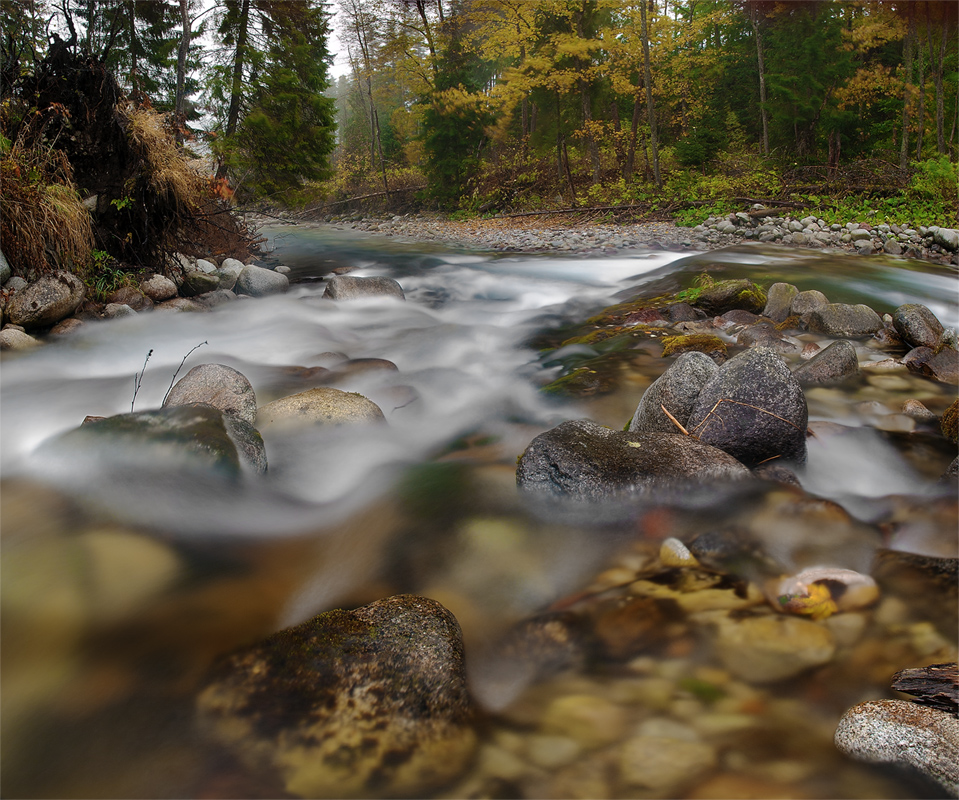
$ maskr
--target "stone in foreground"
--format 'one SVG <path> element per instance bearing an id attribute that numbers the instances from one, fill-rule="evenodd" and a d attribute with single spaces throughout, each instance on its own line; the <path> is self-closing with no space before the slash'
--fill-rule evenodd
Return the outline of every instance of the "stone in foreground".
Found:
<path id="1" fill-rule="evenodd" d="M 808 361 L 800 365 L 793 373 L 794 377 L 803 385 L 829 385 L 839 383 L 850 377 L 860 374 L 858 358 L 855 348 L 848 340 L 838 340 L 827 347 Z"/>
<path id="2" fill-rule="evenodd" d="M 802 388 L 781 356 L 768 348 L 756 347 L 743 352 L 719 368 L 704 386 L 688 421 L 687 429 L 703 443 L 717 447 L 750 467 L 778 458 L 801 464 L 806 462 L 805 442 L 808 411 Z"/>
<path id="3" fill-rule="evenodd" d="M 320 387 L 276 400 L 260 408 L 257 413 L 256 424 L 260 429 L 292 429 L 302 425 L 329 425 L 336 426 L 346 424 L 383 422 L 385 418 L 380 408 L 363 395 L 327 387 Z"/>
<path id="4" fill-rule="evenodd" d="M 959 719 L 955 714 L 902 700 L 879 700 L 860 703 L 847 711 L 840 721 L 833 740 L 840 751 L 857 760 L 873 763 L 888 763 L 917 770 L 936 781 L 953 796 L 959 795 Z"/>
<path id="5" fill-rule="evenodd" d="M 683 354 L 656 380 L 647 389 L 639 403 L 629 426 L 630 431 L 636 433 L 664 432 L 669 433 L 679 432 L 676 426 L 663 411 L 664 406 L 680 424 L 685 425 L 701 389 L 716 370 L 717 366 L 713 359 L 701 352 L 693 351 Z"/>
<path id="6" fill-rule="evenodd" d="M 454 616 L 439 603 L 423 597 L 404 595 L 383 599 L 354 611 L 328 611 L 296 627 L 280 631 L 259 644 L 228 657 L 198 699 L 199 719 L 214 736 L 232 747 L 252 769 L 273 768 L 279 772 L 289 793 L 305 797 L 418 796 L 455 778 L 467 764 L 476 746 L 472 705 L 467 688 L 461 630 Z"/>
<path id="7" fill-rule="evenodd" d="M 598 501 L 640 493 L 655 487 L 694 481 L 734 480 L 749 477 L 749 471 L 734 458 L 719 450 L 680 433 L 626 433 L 606 428 L 588 420 L 566 421 L 535 438 L 520 458 L 517 470 L 517 483 L 520 488 L 533 492 L 566 496 L 577 500 Z"/>
<path id="8" fill-rule="evenodd" d="M 809 312 L 808 325 L 810 330 L 830 336 L 848 338 L 862 338 L 870 336 L 883 328 L 882 320 L 877 313 L 864 304 L 853 305 L 838 303 L 831 303 Z"/>
<path id="9" fill-rule="evenodd" d="M 405 295 L 399 283 L 391 278 L 381 276 L 365 277 L 359 277 L 337 275 L 330 277 L 324 294 L 325 298 L 336 300 L 351 300 L 370 297 L 383 296 L 390 296 L 405 300 Z"/>
<path id="10" fill-rule="evenodd" d="M 255 423 L 257 409 L 255 393 L 248 379 L 238 371 L 228 366 L 219 364 L 203 364 L 195 367 L 173 386 L 163 403 L 164 406 L 177 406 L 201 403 L 210 405 L 251 425 Z"/>

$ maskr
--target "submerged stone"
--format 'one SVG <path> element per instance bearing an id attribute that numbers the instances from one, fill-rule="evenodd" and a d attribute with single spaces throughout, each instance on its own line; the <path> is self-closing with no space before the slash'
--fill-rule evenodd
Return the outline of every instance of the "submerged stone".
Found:
<path id="1" fill-rule="evenodd" d="M 800 365 L 793 373 L 794 377 L 803 385 L 829 385 L 841 382 L 860 373 L 857 354 L 854 346 L 846 340 L 838 340 L 827 347 L 808 361 Z"/>
<path id="2" fill-rule="evenodd" d="M 199 716 L 206 729 L 236 752 L 251 769 L 271 768 L 280 773 L 288 791 L 302 797 L 377 797 L 418 796 L 456 777 L 466 765 L 478 742 L 473 728 L 474 708 L 467 690 L 461 629 L 452 614 L 439 603 L 421 596 L 403 595 L 383 599 L 353 611 L 333 610 L 275 634 L 260 643 L 225 658 L 198 699 Z"/>

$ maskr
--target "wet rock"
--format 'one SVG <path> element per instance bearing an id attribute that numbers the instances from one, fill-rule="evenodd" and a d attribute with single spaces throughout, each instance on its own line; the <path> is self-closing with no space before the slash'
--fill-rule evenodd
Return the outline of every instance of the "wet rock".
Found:
<path id="1" fill-rule="evenodd" d="M 864 304 L 853 305 L 838 303 L 831 303 L 809 312 L 807 323 L 810 330 L 835 337 L 858 338 L 869 336 L 882 329 L 882 321 L 877 313 Z"/>
<path id="2" fill-rule="evenodd" d="M 97 419 L 58 436 L 40 446 L 42 455 L 58 461 L 58 466 L 70 469 L 82 469 L 87 465 L 102 462 L 112 465 L 214 472 L 228 478 L 237 478 L 240 473 L 240 456 L 229 434 L 222 412 L 210 406 L 195 405 L 170 407 Z"/>
<path id="3" fill-rule="evenodd" d="M 657 431 L 671 433 L 677 432 L 678 428 L 661 409 L 666 408 L 680 424 L 685 426 L 699 393 L 708 379 L 717 369 L 716 363 L 707 355 L 697 351 L 683 353 L 646 391 L 637 407 L 629 426 L 631 432 L 647 433 Z"/>
<path id="4" fill-rule="evenodd" d="M 333 276 L 328 281 L 324 297 L 335 300 L 350 300 L 378 296 L 389 296 L 405 300 L 405 295 L 399 283 L 391 278 L 380 276 L 369 277 Z"/>
<path id="5" fill-rule="evenodd" d="M 173 386 L 163 403 L 163 407 L 189 405 L 199 403 L 212 406 L 251 425 L 255 424 L 257 411 L 255 392 L 248 379 L 235 369 L 221 364 L 204 364 L 193 368 Z"/>
<path id="6" fill-rule="evenodd" d="M 800 386 L 781 357 L 770 349 L 757 347 L 740 354 L 725 364 L 707 381 L 700 394 L 688 421 L 687 429 L 698 437 L 702 443 L 718 447 L 751 468 L 775 457 L 802 464 L 806 457 L 805 437 L 808 414 L 805 397 Z"/>
<path id="7" fill-rule="evenodd" d="M 902 413 L 920 422 L 924 422 L 937 423 L 940 419 L 920 401 L 914 399 L 910 399 L 903 402 L 901 409 Z"/>
<path id="8" fill-rule="evenodd" d="M 184 271 L 183 282 L 180 287 L 179 291 L 182 296 L 187 297 L 195 297 L 214 290 L 219 287 L 219 279 L 215 274 L 211 274 L 198 270 Z"/>
<path id="9" fill-rule="evenodd" d="M 375 423 L 385 420 L 381 408 L 362 395 L 327 387 L 320 387 L 276 400 L 260 408 L 257 413 L 256 424 L 261 430 L 294 428 L 301 425 L 338 425 L 358 423 Z"/>
<path id="10" fill-rule="evenodd" d="M 954 639 L 959 617 L 959 559 L 952 557 L 937 557 L 888 549 L 879 549 L 870 572 L 884 594 L 892 594 L 902 599 L 913 611 L 918 618 L 931 620 L 942 634 Z"/>
<path id="11" fill-rule="evenodd" d="M 137 312 L 128 305 L 120 303 L 108 303 L 103 310 L 103 317 L 109 319 L 115 319 L 136 316 Z"/>
<path id="12" fill-rule="evenodd" d="M 761 314 L 767 302 L 766 291 L 746 278 L 720 281 L 704 288 L 697 298 L 692 301 L 693 305 L 704 310 L 709 315 L 717 316 L 734 309 L 743 309 L 757 314 Z"/>
<path id="13" fill-rule="evenodd" d="M 85 284 L 76 276 L 69 272 L 57 271 L 44 276 L 13 295 L 8 302 L 4 316 L 12 323 L 21 326 L 28 331 L 48 327 L 73 314 L 83 301 L 86 290 Z"/>
<path id="14" fill-rule="evenodd" d="M 687 352 L 702 352 L 718 364 L 725 362 L 727 358 L 727 344 L 717 336 L 709 334 L 690 334 L 677 336 L 667 337 L 662 340 L 663 346 L 663 358 Z"/>
<path id="15" fill-rule="evenodd" d="M 955 443 L 959 442 L 959 398 L 949 406 L 943 414 L 940 421 L 940 426 L 943 436 Z"/>
<path id="16" fill-rule="evenodd" d="M 905 346 L 901 337 L 891 322 L 891 320 L 884 319 L 882 328 L 875 333 L 870 344 L 888 350 L 899 350 Z"/>
<path id="17" fill-rule="evenodd" d="M 802 364 L 793 371 L 793 375 L 803 386 L 816 385 L 829 385 L 840 383 L 846 379 L 860 374 L 858 359 L 855 347 L 848 340 L 837 340 L 809 360 Z"/>
<path id="18" fill-rule="evenodd" d="M 154 305 L 153 300 L 142 291 L 130 286 L 125 286 L 112 293 L 107 299 L 108 304 L 114 303 L 127 305 L 135 311 L 146 311 L 152 309 Z"/>
<path id="19" fill-rule="evenodd" d="M 579 500 L 601 500 L 642 492 L 654 487 L 687 481 L 729 480 L 747 477 L 749 473 L 743 465 L 721 451 L 682 434 L 654 433 L 626 433 L 603 427 L 587 420 L 565 422 L 535 438 L 520 458 L 516 474 L 518 487 L 531 492 L 564 495 Z"/>
<path id="20" fill-rule="evenodd" d="M 769 318 L 778 323 L 784 322 L 793 313 L 792 305 L 799 293 L 798 289 L 795 285 L 779 282 L 769 287 L 767 294 L 767 303 L 761 315 Z"/>
<path id="21" fill-rule="evenodd" d="M 898 307 L 893 314 L 893 322 L 895 329 L 904 341 L 914 347 L 922 346 L 935 347 L 943 333 L 944 329 L 942 325 L 930 309 L 921 304 L 905 304 Z"/>
<path id="22" fill-rule="evenodd" d="M 220 288 L 203 294 L 195 298 L 196 302 L 206 308 L 211 309 L 237 299 L 237 295 L 231 291 Z"/>
<path id="23" fill-rule="evenodd" d="M 620 739 L 625 731 L 627 719 L 625 710 L 619 705 L 601 696 L 582 694 L 573 694 L 556 698 L 545 710 L 541 725 L 543 732 L 550 735 L 557 735 L 571 738 L 586 749 L 592 749 L 615 742 Z"/>
<path id="24" fill-rule="evenodd" d="M 37 339 L 22 331 L 15 328 L 7 327 L 0 331 L 0 350 L 7 351 L 20 351 L 32 349 L 40 345 L 40 343 Z"/>
<path id="25" fill-rule="evenodd" d="M 781 611 L 809 616 L 812 620 L 823 619 L 837 612 L 857 610 L 873 605 L 879 599 L 879 591 L 876 583 L 870 576 L 848 569 L 818 566 L 808 568 L 797 574 L 772 581 L 766 592 L 772 605 Z"/>
<path id="26" fill-rule="evenodd" d="M 289 280 L 286 276 L 273 271 L 252 265 L 246 265 L 238 275 L 235 285 L 235 293 L 259 297 L 286 292 L 289 288 Z"/>
<path id="27" fill-rule="evenodd" d="M 658 796 L 679 797 L 683 790 L 717 765 L 718 757 L 715 748 L 705 742 L 655 736 L 636 736 L 623 743 L 620 753 L 620 775 L 626 785 L 655 792 Z"/>
<path id="28" fill-rule="evenodd" d="M 733 326 L 752 325 L 756 324 L 761 318 L 760 316 L 751 312 L 740 309 L 734 309 L 719 316 L 714 319 L 715 324 L 720 328 L 725 329 Z"/>
<path id="29" fill-rule="evenodd" d="M 737 338 L 737 344 L 745 348 L 760 347 L 765 347 L 780 353 L 790 353 L 799 351 L 799 347 L 769 323 L 760 323 L 744 329 L 740 332 Z"/>
<path id="30" fill-rule="evenodd" d="M 140 283 L 140 288 L 144 295 L 156 303 L 176 297 L 177 293 L 177 286 L 173 281 L 163 275 L 155 274 Z"/>
<path id="31" fill-rule="evenodd" d="M 176 297 L 159 303 L 155 307 L 156 310 L 171 312 L 195 312 L 207 310 L 204 305 L 192 299 L 184 297 Z"/>
<path id="32" fill-rule="evenodd" d="M 813 622 L 791 616 L 769 615 L 725 620 L 719 624 L 717 651 L 727 669 L 736 676 L 751 683 L 773 682 L 796 676 L 809 669 L 830 662 L 835 652 L 836 646 L 833 636 L 827 628 Z"/>
<path id="33" fill-rule="evenodd" d="M 689 321 L 696 321 L 705 317 L 704 312 L 698 309 L 693 308 L 690 304 L 683 302 L 670 305 L 665 309 L 668 315 L 668 318 L 671 323 L 675 323 Z"/>
<path id="34" fill-rule="evenodd" d="M 802 316 L 819 308 L 826 306 L 829 302 L 827 298 L 821 291 L 815 290 L 810 290 L 799 292 L 793 300 L 791 306 L 791 314 Z"/>
<path id="35" fill-rule="evenodd" d="M 886 763 L 917 770 L 937 782 L 952 795 L 959 793 L 959 719 L 955 714 L 901 700 L 878 700 L 861 703 L 848 710 L 841 719 L 835 734 L 835 744 L 840 751 L 855 759 L 871 763 Z"/>
<path id="36" fill-rule="evenodd" d="M 424 597 L 401 595 L 380 600 L 354 611 L 333 610 L 278 633 L 252 647 L 226 658 L 198 700 L 199 719 L 216 737 L 233 748 L 250 768 L 278 770 L 289 793 L 305 797 L 419 796 L 459 775 L 476 748 L 472 705 L 467 688 L 461 632 L 456 619 L 440 604 Z"/>
<path id="37" fill-rule="evenodd" d="M 61 336 L 68 335 L 83 327 L 85 323 L 81 320 L 75 317 L 71 317 L 61 321 L 51 328 L 50 335 L 55 336 Z"/>

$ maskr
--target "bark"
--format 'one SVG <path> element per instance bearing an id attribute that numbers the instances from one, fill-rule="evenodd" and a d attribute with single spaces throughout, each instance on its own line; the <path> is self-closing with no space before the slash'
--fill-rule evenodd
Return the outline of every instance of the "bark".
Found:
<path id="1" fill-rule="evenodd" d="M 941 36 L 935 75 L 936 119 L 937 151 L 941 155 L 947 153 L 946 141 L 944 134 L 944 93 L 943 80 L 944 66 L 948 37 L 948 26 L 945 20 L 942 20 Z"/>
<path id="2" fill-rule="evenodd" d="M 643 45 L 643 55 L 648 119 L 650 128 L 650 144 L 652 152 L 653 169 L 654 179 L 658 188 L 662 186 L 660 171 L 655 111 L 652 88 L 646 4 L 644 0 L 640 2 L 641 22 L 641 33 Z"/>
<path id="3" fill-rule="evenodd" d="M 631 122 L 630 137 L 624 167 L 623 175 L 624 179 L 627 183 L 631 181 L 635 167 L 635 157 L 638 131 L 641 112 L 641 98 L 637 86 L 637 91 L 635 95 Z"/>
<path id="4" fill-rule="evenodd" d="M 766 82 L 762 36 L 758 21 L 756 7 L 751 7 L 751 22 L 756 40 L 759 76 L 760 100 L 760 108 L 762 127 L 762 149 L 764 157 L 769 155 L 769 139 Z"/>
<path id="5" fill-rule="evenodd" d="M 917 118 L 918 116 L 918 127 L 915 160 L 920 162 L 921 158 L 925 128 L 925 60 L 923 56 L 922 48 L 920 46 L 918 54 L 918 84 L 919 100 Z M 928 34 L 928 3 L 926 7 L 927 19 L 927 26 L 926 30 L 927 36 L 927 41 L 931 46 L 931 41 Z"/>
<path id="6" fill-rule="evenodd" d="M 230 136 L 234 134 L 238 126 L 242 93 L 246 51 L 248 36 L 250 0 L 242 0 L 233 67 L 231 93 L 226 130 L 226 135 Z"/>
<path id="7" fill-rule="evenodd" d="M 178 51 L 175 99 L 176 137 L 178 143 L 183 144 L 182 127 L 185 122 L 185 83 L 186 63 L 190 45 L 191 35 L 191 23 L 188 6 L 189 0 L 179 0 L 182 29 L 181 38 Z"/>
<path id="8" fill-rule="evenodd" d="M 904 45 L 903 68 L 904 77 L 902 123 L 902 129 L 900 153 L 900 168 L 904 169 L 908 167 L 909 159 L 909 136 L 911 85 L 913 71 L 914 47 L 916 32 L 915 10 L 913 4 L 908 4 L 908 30 Z"/>

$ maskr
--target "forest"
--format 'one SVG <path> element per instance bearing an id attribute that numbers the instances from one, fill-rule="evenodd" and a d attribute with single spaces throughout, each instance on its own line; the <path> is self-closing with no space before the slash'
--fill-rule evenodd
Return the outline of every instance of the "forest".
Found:
<path id="1" fill-rule="evenodd" d="M 236 209 L 304 206 L 317 212 L 432 210 L 474 215 L 592 208 L 671 216 L 684 224 L 755 201 L 803 207 L 827 215 L 869 213 L 919 224 L 955 225 L 959 112 L 959 6 L 949 0 L 641 0 L 1 0 L 0 5 L 0 184 L 7 209 L 2 221 L 4 242 L 16 241 L 15 272 L 42 271 L 53 264 L 150 266 L 196 239 L 218 240 L 220 253 L 252 242 Z M 333 41 L 349 61 L 348 73 L 332 80 Z"/>

